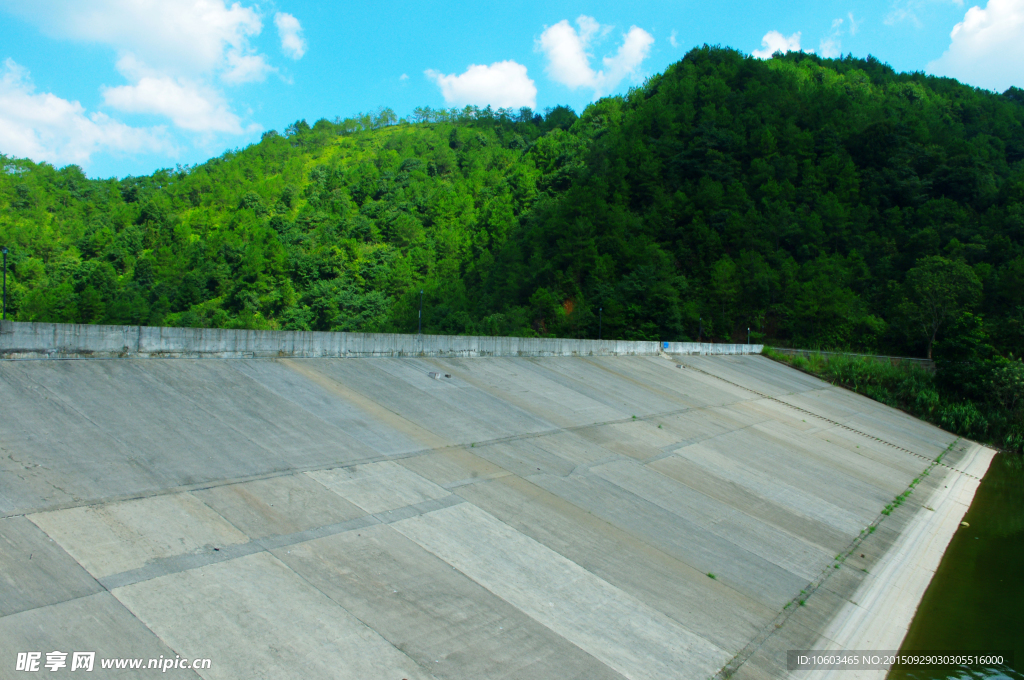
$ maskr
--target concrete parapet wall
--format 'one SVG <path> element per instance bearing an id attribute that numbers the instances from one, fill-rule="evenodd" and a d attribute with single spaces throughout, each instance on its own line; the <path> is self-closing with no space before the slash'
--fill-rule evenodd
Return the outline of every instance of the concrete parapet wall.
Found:
<path id="1" fill-rule="evenodd" d="M 760 354 L 764 345 L 744 344 L 704 343 L 670 342 L 661 342 L 663 351 L 668 354 L 693 355 L 711 355 Z"/>
<path id="2" fill-rule="evenodd" d="M 498 356 L 649 356 L 664 352 L 671 354 L 748 354 L 761 352 L 761 345 L 745 345 L 609 340 L 361 333 L 349 333 L 129 326 L 111 326 L 16 322 L 6 321 L 0 325 L 0 359 L 152 357 L 183 358 L 248 358 L 271 357 L 319 358 L 420 356 L 467 357 Z"/>
<path id="3" fill-rule="evenodd" d="M 152 357 L 183 358 L 246 358 L 269 357 L 318 358 L 421 356 L 465 357 L 498 356 L 649 356 L 664 352 L 678 354 L 735 354 L 760 352 L 760 346 L 606 340 L 393 334 L 280 331 L 29 323 L 5 321 L 0 326 L 0 359 Z"/>

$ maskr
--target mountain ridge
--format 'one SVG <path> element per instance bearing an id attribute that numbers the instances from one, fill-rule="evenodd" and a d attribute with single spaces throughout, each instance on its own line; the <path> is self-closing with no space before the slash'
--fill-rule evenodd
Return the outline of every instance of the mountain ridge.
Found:
<path id="1" fill-rule="evenodd" d="M 0 239 L 10 247 L 9 307 L 15 320 L 363 331 L 415 331 L 422 296 L 424 332 L 686 340 L 753 341 L 922 355 L 942 339 L 962 312 L 979 314 L 990 342 L 1004 353 L 1024 346 L 1024 94 L 1015 87 L 1000 95 L 922 74 L 898 74 L 875 59 L 826 59 L 792 52 L 763 62 L 729 49 L 702 47 L 624 96 L 602 98 L 577 117 L 571 110 L 417 109 L 409 121 L 386 109 L 354 119 L 303 121 L 201 165 L 117 180 L 89 180 L 76 165 L 60 169 L 4 156 L 0 178 Z M 928 322 L 937 295 L 949 309 Z"/>

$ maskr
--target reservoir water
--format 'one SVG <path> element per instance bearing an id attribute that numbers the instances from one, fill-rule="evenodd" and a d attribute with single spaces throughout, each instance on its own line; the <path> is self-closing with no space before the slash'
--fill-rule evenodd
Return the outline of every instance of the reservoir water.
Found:
<path id="1" fill-rule="evenodd" d="M 893 668 L 888 675 L 889 680 L 1003 679 L 1024 680 L 1024 458 L 1014 454 L 998 454 L 993 461 L 964 520 L 969 526 L 961 526 L 953 538 L 925 594 L 901 648 L 904 654 L 919 650 L 944 651 L 1013 651 L 1014 663 L 982 668 L 954 668 L 924 671 L 912 668 Z"/>

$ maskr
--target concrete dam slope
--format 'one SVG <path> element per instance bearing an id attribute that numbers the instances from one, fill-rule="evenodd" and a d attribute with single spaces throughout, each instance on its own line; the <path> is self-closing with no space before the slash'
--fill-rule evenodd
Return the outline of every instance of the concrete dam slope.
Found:
<path id="1" fill-rule="evenodd" d="M 103 659 L 211 659 L 210 668 L 167 670 L 168 678 L 638 678 L 786 678 L 786 649 L 827 648 L 847 629 L 866 631 L 856 593 L 864 593 L 874 569 L 906 558 L 908 531 L 935 514 L 928 500 L 988 466 L 979 448 L 921 421 L 758 356 L 654 356 L 308 359 L 132 359 L 0 361 L 0 677 L 13 677 L 18 653 L 48 652 L 66 652 L 68 674 L 73 652 L 95 652 L 97 677 L 139 677 L 139 671 L 100 669 Z M 914 493 L 893 504 L 914 483 Z"/>

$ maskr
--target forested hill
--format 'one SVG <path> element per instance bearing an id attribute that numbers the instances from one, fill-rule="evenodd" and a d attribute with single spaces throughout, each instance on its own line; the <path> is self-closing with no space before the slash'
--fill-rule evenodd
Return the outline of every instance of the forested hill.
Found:
<path id="1" fill-rule="evenodd" d="M 751 337 L 772 343 L 924 354 L 965 310 L 982 319 L 989 341 L 1006 354 L 1024 348 L 1024 91 L 992 94 L 945 79 L 896 72 L 874 60 L 829 60 L 793 53 L 763 62 L 726 49 L 701 48 L 624 97 L 602 98 L 577 117 L 572 111 L 418 110 L 406 121 L 387 110 L 357 119 L 303 122 L 199 166 L 116 180 L 88 180 L 76 166 L 61 168 L 0 156 L 0 243 L 10 247 L 10 316 L 19 320 L 326 330 L 415 331 L 420 290 L 424 291 L 424 332 L 597 337 L 600 313 L 605 338 L 736 341 Z"/>

